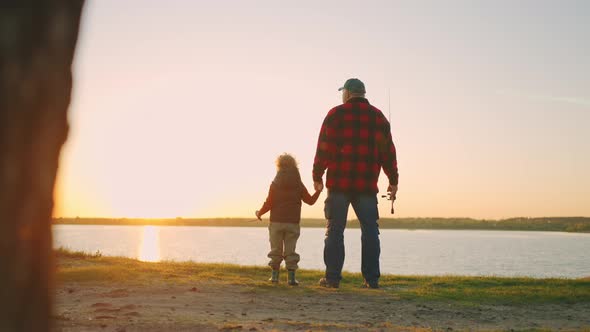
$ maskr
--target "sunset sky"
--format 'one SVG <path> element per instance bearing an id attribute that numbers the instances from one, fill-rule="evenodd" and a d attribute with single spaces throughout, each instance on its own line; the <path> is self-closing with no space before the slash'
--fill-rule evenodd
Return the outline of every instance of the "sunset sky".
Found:
<path id="1" fill-rule="evenodd" d="M 227 1 L 96 0 L 86 2 L 74 67 L 75 84 L 70 112 L 71 134 L 62 154 L 56 193 L 56 216 L 149 217 L 249 217 L 262 205 L 275 172 L 275 157 L 288 151 L 298 158 L 304 183 L 312 191 L 311 170 L 319 128 L 327 111 L 342 100 L 338 88 L 351 76 L 365 81 L 369 101 L 388 115 L 388 89 L 390 93 L 392 133 L 398 152 L 400 179 L 396 216 L 499 218 L 521 216 L 590 216 L 590 1 L 298 1 Z M 314 207 L 303 207 L 303 217 L 323 217 L 324 192 Z M 388 201 L 380 200 L 381 217 L 390 217 Z M 381 192 L 387 188 L 386 177 L 381 174 Z"/>

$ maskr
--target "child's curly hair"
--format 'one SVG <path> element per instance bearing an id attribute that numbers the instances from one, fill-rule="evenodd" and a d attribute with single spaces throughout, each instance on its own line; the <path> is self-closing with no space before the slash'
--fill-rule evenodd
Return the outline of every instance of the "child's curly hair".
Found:
<path id="1" fill-rule="evenodd" d="M 296 159 L 291 155 L 287 153 L 284 153 L 277 157 L 276 164 L 278 170 L 294 169 L 298 169 L 298 167 Z"/>

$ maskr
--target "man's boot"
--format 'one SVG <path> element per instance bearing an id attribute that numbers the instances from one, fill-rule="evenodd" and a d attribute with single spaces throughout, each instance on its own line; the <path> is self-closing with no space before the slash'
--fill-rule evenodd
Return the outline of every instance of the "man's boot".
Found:
<path id="1" fill-rule="evenodd" d="M 339 288 L 339 281 L 336 281 L 330 280 L 324 277 L 319 280 L 319 284 L 321 287 L 330 288 Z"/>
<path id="2" fill-rule="evenodd" d="M 379 285 L 378 280 L 371 281 L 367 281 L 366 278 L 362 287 L 364 288 L 373 289 L 379 289 Z"/>
<path id="3" fill-rule="evenodd" d="M 299 284 L 295 277 L 295 270 L 288 270 L 288 284 L 291 286 L 298 286 Z"/>
<path id="4" fill-rule="evenodd" d="M 278 283 L 279 281 L 279 270 L 277 269 L 278 270 L 273 269 L 272 271 L 271 278 L 268 280 L 273 283 Z"/>

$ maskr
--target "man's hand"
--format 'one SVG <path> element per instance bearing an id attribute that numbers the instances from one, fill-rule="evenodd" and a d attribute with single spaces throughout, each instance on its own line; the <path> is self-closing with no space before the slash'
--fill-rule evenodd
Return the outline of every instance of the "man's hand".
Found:
<path id="1" fill-rule="evenodd" d="M 387 192 L 391 193 L 392 200 L 393 199 L 395 199 L 398 189 L 398 186 L 396 185 L 392 185 L 390 184 L 387 189 Z"/>
<path id="2" fill-rule="evenodd" d="M 319 192 L 323 191 L 324 186 L 322 182 L 314 182 L 314 188 L 316 192 L 321 191 Z"/>
<path id="3" fill-rule="evenodd" d="M 261 211 L 257 210 L 256 209 L 255 214 L 257 218 L 257 219 L 261 221 L 262 220 L 261 217 L 260 212 Z"/>

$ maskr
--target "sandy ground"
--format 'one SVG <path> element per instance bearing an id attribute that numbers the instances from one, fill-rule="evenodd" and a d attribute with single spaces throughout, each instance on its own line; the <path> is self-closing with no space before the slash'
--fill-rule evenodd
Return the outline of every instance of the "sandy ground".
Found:
<path id="1" fill-rule="evenodd" d="M 128 331 L 343 331 L 406 331 L 507 330 L 542 329 L 559 330 L 590 330 L 590 303 L 563 305 L 548 304 L 509 306 L 486 305 L 468 306 L 438 301 L 409 300 L 397 298 L 394 291 L 366 290 L 355 292 L 327 289 L 308 291 L 304 289 L 286 289 L 284 285 L 279 293 L 272 288 L 248 287 L 236 285 L 225 285 L 210 281 L 190 285 L 166 284 L 143 286 L 117 286 L 107 287 L 103 284 L 80 284 L 72 283 L 61 285 L 57 291 L 55 314 L 56 331 Z"/>

